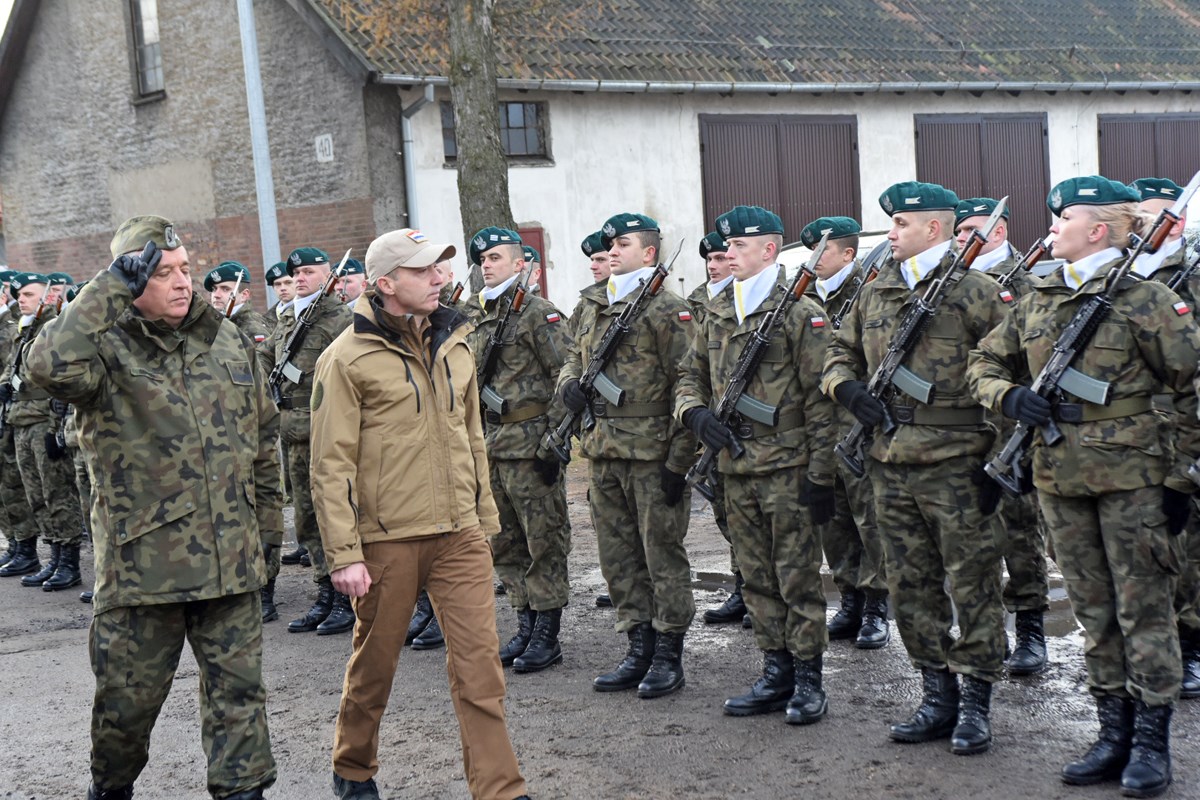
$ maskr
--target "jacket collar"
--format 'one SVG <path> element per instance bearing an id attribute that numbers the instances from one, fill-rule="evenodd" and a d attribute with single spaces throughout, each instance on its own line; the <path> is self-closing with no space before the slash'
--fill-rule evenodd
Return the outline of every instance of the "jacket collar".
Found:
<path id="1" fill-rule="evenodd" d="M 415 355 L 404 343 L 399 333 L 390 330 L 379 323 L 377 313 L 382 308 L 380 298 L 372 293 L 366 302 L 358 302 L 354 307 L 353 329 L 356 334 L 377 337 L 411 355 Z M 440 304 L 438 309 L 429 316 L 431 355 L 435 355 L 442 344 L 449 340 L 452 334 L 469 321 L 466 315 L 454 308 Z"/>
<path id="2" fill-rule="evenodd" d="M 177 329 L 161 321 L 150 321 L 141 316 L 132 305 L 117 323 L 123 330 L 153 342 L 161 349 L 167 352 L 173 352 L 187 339 L 192 339 L 188 355 L 195 351 L 206 351 L 215 340 L 223 315 L 197 295 L 193 293 L 188 313 Z"/>

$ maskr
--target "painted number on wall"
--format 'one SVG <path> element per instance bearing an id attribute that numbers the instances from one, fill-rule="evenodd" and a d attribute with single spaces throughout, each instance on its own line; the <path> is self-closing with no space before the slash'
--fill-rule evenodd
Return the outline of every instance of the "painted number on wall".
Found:
<path id="1" fill-rule="evenodd" d="M 333 144 L 332 134 L 324 134 L 316 137 L 315 142 L 316 158 L 318 162 L 325 163 L 334 161 Z"/>

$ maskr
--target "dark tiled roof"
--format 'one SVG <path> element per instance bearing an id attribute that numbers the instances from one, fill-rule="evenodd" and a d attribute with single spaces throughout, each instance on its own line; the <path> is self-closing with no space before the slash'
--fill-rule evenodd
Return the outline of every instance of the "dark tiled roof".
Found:
<path id="1" fill-rule="evenodd" d="M 1193 0 L 962 0 L 954 4 L 924 0 L 841 0 L 833 3 L 798 0 L 563 0 L 565 8 L 585 7 L 567 25 L 537 25 L 521 31 L 508 24 L 500 37 L 500 79 L 801 84 L 950 83 L 1192 83 L 1200 81 L 1200 6 Z M 308 0 L 329 14 L 352 44 L 377 73 L 424 77 L 446 76 L 444 56 L 420 31 L 405 29 L 376 44 L 360 30 L 350 30 L 338 11 L 348 0 Z M 383 5 L 388 0 L 349 0 L 364 10 Z"/>

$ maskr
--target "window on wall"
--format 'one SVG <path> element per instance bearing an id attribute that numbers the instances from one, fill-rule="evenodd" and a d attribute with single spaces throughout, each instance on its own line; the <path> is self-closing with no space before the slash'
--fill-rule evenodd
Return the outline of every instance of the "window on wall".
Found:
<path id="1" fill-rule="evenodd" d="M 157 6 L 156 0 L 131 0 L 131 15 L 134 51 L 134 67 L 136 75 L 136 87 L 140 97 L 152 97 L 164 92 L 164 83 Z"/>
<path id="2" fill-rule="evenodd" d="M 550 158 L 547 137 L 547 104 L 543 102 L 500 102 L 499 107 L 501 147 L 510 161 L 542 162 Z M 458 157 L 453 108 L 451 102 L 440 103 L 444 153 L 446 161 L 453 161 Z"/>

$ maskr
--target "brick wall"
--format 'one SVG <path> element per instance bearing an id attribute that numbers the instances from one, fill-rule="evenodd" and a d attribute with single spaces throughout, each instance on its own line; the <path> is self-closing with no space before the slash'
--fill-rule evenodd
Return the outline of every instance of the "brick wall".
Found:
<path id="1" fill-rule="evenodd" d="M 278 219 L 282 257 L 298 246 L 315 246 L 325 250 L 336 263 L 349 247 L 354 249 L 352 256 L 362 260 L 367 247 L 376 234 L 373 199 L 361 199 L 279 210 Z M 253 277 L 252 304 L 261 311 L 267 308 L 257 214 L 211 220 L 204 223 L 181 224 L 179 232 L 187 248 L 198 286 L 208 271 L 222 261 L 235 259 L 249 267 Z M 7 245 L 8 265 L 12 269 L 42 272 L 65 272 L 80 281 L 91 277 L 110 262 L 109 245 L 111 233 L 29 242 L 8 241 Z"/>

